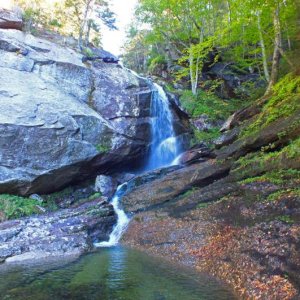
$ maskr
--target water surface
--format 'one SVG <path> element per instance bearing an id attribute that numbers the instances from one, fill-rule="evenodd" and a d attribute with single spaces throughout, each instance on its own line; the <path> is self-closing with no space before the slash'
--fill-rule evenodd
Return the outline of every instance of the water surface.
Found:
<path id="1" fill-rule="evenodd" d="M 195 300 L 212 300 L 235 299 L 229 290 L 211 277 L 188 271 L 184 268 L 178 268 L 164 261 L 146 255 L 140 252 L 121 247 L 99 249 L 97 252 L 86 255 L 71 263 L 50 263 L 32 266 L 28 265 L 10 267 L 8 271 L 0 271 L 0 299 L 11 299 L 16 300 L 20 299 L 45 300 L 75 299 L 102 300 Z"/>

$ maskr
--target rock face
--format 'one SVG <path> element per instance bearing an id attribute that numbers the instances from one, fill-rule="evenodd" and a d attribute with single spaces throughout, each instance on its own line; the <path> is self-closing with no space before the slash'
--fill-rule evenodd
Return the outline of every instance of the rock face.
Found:
<path id="1" fill-rule="evenodd" d="M 71 183 L 81 181 L 96 174 L 111 173 L 132 162 L 138 164 L 146 153 L 150 140 L 150 113 L 151 91 L 149 83 L 117 64 L 107 64 L 100 60 L 82 62 L 83 56 L 73 50 L 16 30 L 8 30 L 0 29 L 0 99 L 1 103 L 0 112 L 0 193 L 12 193 L 27 195 L 34 193 L 43 194 L 55 191 Z"/>
<path id="2" fill-rule="evenodd" d="M 136 212 L 148 209 L 164 203 L 183 193 L 194 186 L 203 186 L 227 175 L 230 168 L 230 163 L 216 164 L 214 160 L 211 160 L 206 162 L 189 166 L 188 167 L 176 170 L 165 175 L 161 178 L 155 174 L 151 174 L 156 176 L 150 177 L 150 180 L 140 180 L 141 185 L 135 184 L 135 187 L 126 195 L 122 199 L 122 204 L 127 212 Z"/>
<path id="3" fill-rule="evenodd" d="M 17 14 L 5 9 L 1 9 L 0 7 L 0 28 L 9 29 L 13 29 L 22 30 L 23 24 L 22 18 Z"/>
<path id="4" fill-rule="evenodd" d="M 49 214 L 12 221 L 8 221 L 0 224 L 0 262 L 15 262 L 30 259 L 44 258 L 49 256 L 72 255 L 78 255 L 92 248 L 93 241 L 103 240 L 107 240 L 114 224 L 116 220 L 113 207 L 102 199 L 98 199 L 72 208 Z"/>

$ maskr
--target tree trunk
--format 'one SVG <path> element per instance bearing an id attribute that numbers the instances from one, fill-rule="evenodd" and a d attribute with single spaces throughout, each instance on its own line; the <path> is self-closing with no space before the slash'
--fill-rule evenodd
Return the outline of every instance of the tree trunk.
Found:
<path id="1" fill-rule="evenodd" d="M 268 83 L 270 80 L 270 76 L 268 68 L 267 59 L 266 50 L 264 41 L 263 36 L 261 25 L 260 12 L 258 12 L 257 19 L 258 31 L 259 29 L 260 42 L 262 54 L 263 66 L 264 74 L 267 81 Z"/>
<path id="2" fill-rule="evenodd" d="M 87 29 L 85 37 L 85 47 L 88 47 L 90 35 L 90 33 L 92 25 L 92 21 L 90 20 L 88 20 L 87 25 Z"/>
<path id="3" fill-rule="evenodd" d="M 274 85 L 277 82 L 278 78 L 280 60 L 281 54 L 280 55 L 281 42 L 282 44 L 281 37 L 281 32 L 279 14 L 279 5 L 274 11 L 273 16 L 274 34 L 275 32 L 274 43 L 274 49 L 272 61 L 272 67 L 269 84 L 268 86 L 265 94 L 269 94 L 271 92 Z"/>
<path id="4" fill-rule="evenodd" d="M 191 88 L 193 95 L 197 95 L 197 87 L 196 78 L 194 76 L 194 57 L 192 52 L 190 51 L 189 63 L 190 67 L 190 76 L 191 84 Z"/>
<path id="5" fill-rule="evenodd" d="M 79 32 L 78 45 L 79 49 L 82 50 L 82 48 L 83 36 L 86 28 L 88 15 L 92 4 L 93 0 L 87 0 L 86 3 L 85 9 L 82 22 L 81 23 Z"/>

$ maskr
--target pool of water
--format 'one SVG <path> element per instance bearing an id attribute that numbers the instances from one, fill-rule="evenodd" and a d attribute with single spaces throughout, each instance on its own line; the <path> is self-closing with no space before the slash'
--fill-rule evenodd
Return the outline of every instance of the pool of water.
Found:
<path id="1" fill-rule="evenodd" d="M 159 259 L 148 256 L 140 252 L 121 247 L 114 247 L 101 249 L 96 252 L 84 256 L 73 262 L 50 262 L 37 265 L 27 265 L 11 266 L 4 271 L 0 269 L 0 298 L 6 300 L 11 299 L 16 300 L 21 299 L 48 300 L 64 299 L 113 300 L 117 299 L 128 300 L 202 300 L 212 300 L 235 299 L 229 290 L 219 282 L 208 276 L 189 271 L 184 268 L 180 268 Z"/>

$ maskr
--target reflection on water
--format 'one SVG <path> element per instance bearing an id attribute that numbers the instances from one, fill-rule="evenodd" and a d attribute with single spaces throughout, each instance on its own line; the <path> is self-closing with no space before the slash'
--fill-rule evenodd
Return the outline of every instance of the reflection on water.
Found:
<path id="1" fill-rule="evenodd" d="M 35 266 L 25 266 L 11 267 L 7 272 L 0 271 L 0 298 L 6 300 L 11 299 L 16 300 L 21 299 L 36 300 L 83 299 L 112 300 L 116 299 L 129 300 L 205 300 L 211 300 L 234 299 L 233 295 L 223 286 L 211 278 L 201 275 L 188 272 L 184 269 L 178 268 L 139 252 L 120 247 L 101 249 L 97 252 L 84 256 L 75 262 L 58 266 L 56 262 Z"/>

